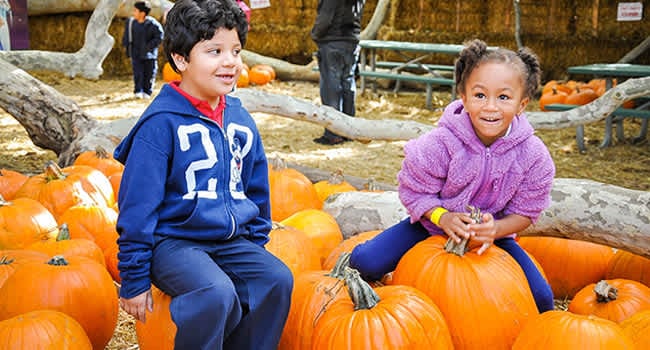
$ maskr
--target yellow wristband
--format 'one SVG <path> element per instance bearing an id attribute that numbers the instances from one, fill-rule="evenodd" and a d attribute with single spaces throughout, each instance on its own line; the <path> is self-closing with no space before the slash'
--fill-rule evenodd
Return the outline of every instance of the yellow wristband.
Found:
<path id="1" fill-rule="evenodd" d="M 448 212 L 448 210 L 442 207 L 436 207 L 432 212 L 429 220 L 437 226 L 439 226 L 439 222 L 441 217 L 443 214 Z"/>

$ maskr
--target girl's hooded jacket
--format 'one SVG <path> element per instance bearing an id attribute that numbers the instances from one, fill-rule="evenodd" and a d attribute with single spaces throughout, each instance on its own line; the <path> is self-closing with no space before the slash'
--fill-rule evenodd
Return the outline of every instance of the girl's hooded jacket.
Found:
<path id="1" fill-rule="evenodd" d="M 443 231 L 423 216 L 429 209 L 441 206 L 453 212 L 468 212 L 466 205 L 472 205 L 492 214 L 496 220 L 510 214 L 517 214 L 530 218 L 533 223 L 550 204 L 550 193 L 555 173 L 555 167 L 549 152 L 543 142 L 534 134 L 534 130 L 523 114 L 513 118 L 509 132 L 488 147 L 481 142 L 473 129 L 470 118 L 464 108 L 461 100 L 456 100 L 445 109 L 437 128 L 407 143 L 404 148 L 405 158 L 398 176 L 399 197 L 411 217 L 411 222 L 420 221 L 428 231 L 434 234 L 443 234 Z"/>
<path id="2" fill-rule="evenodd" d="M 118 197 L 120 213 L 117 222 L 119 253 L 119 268 L 122 281 L 121 296 L 129 298 L 148 290 L 150 286 L 149 270 L 153 247 L 157 241 L 169 237 L 201 241 L 220 241 L 242 236 L 261 246 L 266 244 L 271 226 L 267 160 L 256 124 L 237 98 L 227 95 L 223 119 L 223 128 L 203 115 L 184 97 L 168 85 L 164 85 L 159 94 L 152 102 L 132 129 L 115 150 L 114 157 L 125 165 Z"/>

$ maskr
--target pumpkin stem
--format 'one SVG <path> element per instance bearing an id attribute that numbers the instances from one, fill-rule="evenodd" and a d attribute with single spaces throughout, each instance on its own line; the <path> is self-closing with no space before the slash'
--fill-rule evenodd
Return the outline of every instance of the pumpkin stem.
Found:
<path id="1" fill-rule="evenodd" d="M 467 238 L 462 239 L 458 244 L 453 239 L 449 238 L 446 242 L 444 248 L 447 253 L 451 253 L 455 254 L 459 256 L 463 256 L 469 249 L 468 242 L 469 244 L 469 239 Z M 470 212 L 470 216 L 475 223 L 480 223 L 482 220 L 482 214 L 480 208 L 476 207 L 472 205 L 468 205 L 467 208 Z"/>
<path id="2" fill-rule="evenodd" d="M 378 295 L 368 283 L 362 279 L 358 270 L 346 266 L 345 271 L 345 282 L 348 288 L 348 292 L 351 299 L 354 304 L 354 310 L 371 309 L 376 306 L 380 299 Z"/>
<path id="3" fill-rule="evenodd" d="M 54 255 L 47 263 L 47 264 L 55 266 L 64 266 L 69 264 L 63 255 Z"/>
<path id="4" fill-rule="evenodd" d="M 617 295 L 618 289 L 609 284 L 608 284 L 606 280 L 601 280 L 594 286 L 594 291 L 597 297 L 597 302 L 602 303 L 606 303 L 617 299 Z"/>
<path id="5" fill-rule="evenodd" d="M 8 265 L 14 262 L 15 259 L 11 258 L 6 257 L 8 256 L 3 256 L 1 257 L 0 258 L 0 265 Z"/>
<path id="6" fill-rule="evenodd" d="M 349 262 L 351 254 L 351 253 L 347 252 L 343 252 L 339 257 L 330 273 L 327 274 L 328 276 L 341 279 L 345 277 L 345 269 L 349 267 Z"/>
<path id="7" fill-rule="evenodd" d="M 44 174 L 45 174 L 45 178 L 49 181 L 57 179 L 64 179 L 68 176 L 67 175 L 63 173 L 62 169 L 53 161 L 52 160 L 48 160 L 45 165 L 45 169 Z"/>
<path id="8" fill-rule="evenodd" d="M 59 231 L 56 238 L 56 241 L 59 241 L 70 240 L 70 233 L 68 225 L 65 223 L 64 223 L 59 227 Z"/>
<path id="9" fill-rule="evenodd" d="M 276 170 L 286 169 L 287 165 L 285 160 L 279 157 L 275 156 L 268 159 L 268 162 L 271 168 L 271 169 Z"/>
<path id="10" fill-rule="evenodd" d="M 380 189 L 380 188 L 375 179 L 371 177 L 372 178 L 369 178 L 367 182 L 363 184 L 363 189 L 367 191 L 379 191 Z"/>
<path id="11" fill-rule="evenodd" d="M 106 149 L 105 149 L 101 146 L 97 146 L 95 150 L 95 156 L 99 159 L 106 159 L 110 158 L 109 154 Z"/>
<path id="12" fill-rule="evenodd" d="M 9 201 L 5 200 L 3 196 L 0 193 L 0 206 L 10 205 Z"/>
<path id="13" fill-rule="evenodd" d="M 345 180 L 342 169 L 337 169 L 331 173 L 328 182 L 331 184 L 337 185 L 342 184 Z"/>

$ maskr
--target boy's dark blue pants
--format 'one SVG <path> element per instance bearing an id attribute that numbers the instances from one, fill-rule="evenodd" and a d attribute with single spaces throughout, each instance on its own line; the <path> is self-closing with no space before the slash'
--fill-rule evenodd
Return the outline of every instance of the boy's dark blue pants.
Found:
<path id="1" fill-rule="evenodd" d="M 134 93 L 146 93 L 147 95 L 151 95 L 153 91 L 153 87 L 155 82 L 157 70 L 157 60 L 153 59 L 143 59 L 131 58 L 132 65 L 134 84 Z"/>
<path id="2" fill-rule="evenodd" d="M 243 238 L 239 237 L 225 242 L 207 242 L 168 238 L 161 240 L 154 249 L 151 270 L 153 284 L 172 297 L 170 312 L 178 330 L 175 339 L 175 349 L 276 349 L 288 314 L 293 283 L 292 274 L 285 264 L 263 248 Z"/>
<path id="3" fill-rule="evenodd" d="M 430 233 L 418 222 L 411 224 L 410 217 L 387 229 L 372 239 L 357 246 L 353 251 L 350 258 L 350 265 L 359 271 L 363 277 L 372 280 L 378 280 L 385 274 L 394 270 L 402 256 L 417 243 L 429 237 Z M 495 245 L 509 253 L 522 268 L 527 279 L 538 309 L 540 313 L 554 309 L 553 293 L 550 287 L 534 263 L 523 249 L 513 238 L 507 237 L 493 241 Z"/>

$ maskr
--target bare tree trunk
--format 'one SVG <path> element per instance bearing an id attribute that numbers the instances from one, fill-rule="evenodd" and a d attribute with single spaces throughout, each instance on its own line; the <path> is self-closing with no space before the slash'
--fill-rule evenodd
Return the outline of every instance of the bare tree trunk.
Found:
<path id="1" fill-rule="evenodd" d="M 86 12 L 90 12 L 96 9 L 100 0 L 29 0 L 27 9 L 29 15 L 39 15 L 63 13 Z M 173 2 L 165 0 L 151 0 L 151 10 L 150 15 L 157 18 L 161 18 L 164 12 L 173 6 Z M 121 0 L 118 5 L 116 15 L 120 17 L 128 17 L 132 15 L 132 11 L 135 0 Z"/>

